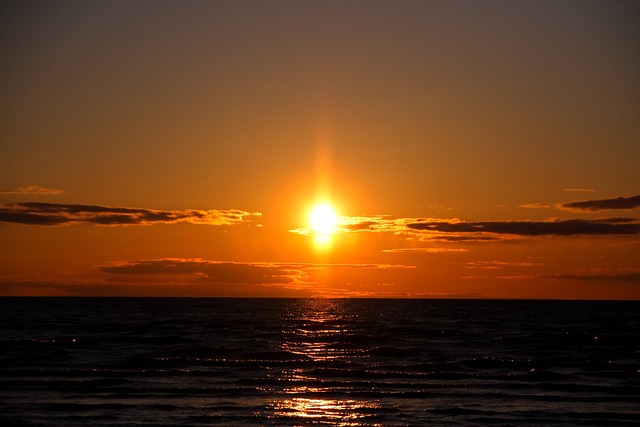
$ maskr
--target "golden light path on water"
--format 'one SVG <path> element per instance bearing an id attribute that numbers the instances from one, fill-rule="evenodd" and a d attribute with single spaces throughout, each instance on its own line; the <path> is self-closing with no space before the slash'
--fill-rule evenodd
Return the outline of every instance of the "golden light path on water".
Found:
<path id="1" fill-rule="evenodd" d="M 358 420 L 364 418 L 359 412 L 366 408 L 375 408 L 379 406 L 372 404 L 368 404 L 354 400 L 335 400 L 321 399 L 299 398 L 293 398 L 276 402 L 273 406 L 276 417 L 299 417 L 313 422 L 320 421 L 325 424 L 336 426 L 351 426 L 355 427 L 364 425 Z M 366 423 L 369 426 L 373 424 Z"/>
<path id="2" fill-rule="evenodd" d="M 286 388 L 280 391 L 278 397 L 272 400 L 269 406 L 275 419 L 289 418 L 312 424 L 351 427 L 380 425 L 369 420 L 381 406 L 379 403 L 349 398 L 322 398 L 322 394 L 334 394 L 335 388 L 324 384 L 306 368 L 282 370 L 279 374 L 299 385 Z M 340 339 L 336 336 L 354 333 L 351 328 L 355 315 L 347 313 L 342 300 L 319 299 L 309 299 L 290 312 L 287 324 L 289 328 L 283 331 L 287 338 L 280 346 L 285 351 L 297 354 L 320 364 L 332 361 L 347 360 L 361 354 L 361 349 L 347 348 L 335 344 Z M 348 394 L 348 389 L 341 389 L 339 394 Z"/>

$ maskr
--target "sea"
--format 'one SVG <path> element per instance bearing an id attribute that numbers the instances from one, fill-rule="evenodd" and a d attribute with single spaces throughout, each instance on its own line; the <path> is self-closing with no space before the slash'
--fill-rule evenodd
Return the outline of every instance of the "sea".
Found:
<path id="1" fill-rule="evenodd" d="M 0 298 L 0 426 L 419 426 L 423 425 L 582 426 L 640 425 L 640 302 L 612 301 L 360 299 L 142 298 Z"/>

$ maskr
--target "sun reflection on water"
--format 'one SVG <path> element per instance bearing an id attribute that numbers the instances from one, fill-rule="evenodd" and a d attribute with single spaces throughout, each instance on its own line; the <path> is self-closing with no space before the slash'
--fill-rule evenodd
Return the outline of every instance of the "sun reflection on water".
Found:
<path id="1" fill-rule="evenodd" d="M 291 307 L 283 325 L 283 333 L 284 339 L 280 346 L 282 350 L 298 355 L 306 362 L 299 367 L 283 369 L 273 375 L 286 381 L 286 387 L 270 390 L 275 396 L 268 405 L 268 418 L 272 419 L 276 426 L 278 420 L 288 425 L 305 425 L 310 424 L 332 426 L 378 426 L 382 424 L 371 423 L 381 405 L 378 401 L 360 400 L 348 395 L 351 390 L 347 384 L 340 385 L 318 376 L 316 369 L 325 367 L 348 366 L 359 358 L 364 357 L 361 346 L 351 343 L 348 339 L 356 333 L 354 326 L 358 321 L 358 315 L 350 312 L 344 300 L 326 299 L 310 299 L 299 302 Z"/>
<path id="2" fill-rule="evenodd" d="M 311 299 L 305 301 L 305 305 L 290 313 L 289 329 L 284 331 L 287 338 L 281 345 L 283 350 L 318 361 L 326 361 L 355 356 L 361 349 L 344 344 L 344 337 L 353 334 L 352 325 L 354 318 L 344 311 L 343 300 L 321 299 Z"/>
<path id="3" fill-rule="evenodd" d="M 362 426 L 361 419 L 367 415 L 363 411 L 380 408 L 378 404 L 361 402 L 356 400 L 318 399 L 296 397 L 275 402 L 272 405 L 275 417 L 290 417 L 299 418 L 314 424 L 317 423 L 327 423 L 333 426 L 349 426 L 353 427 Z M 368 426 L 376 426 L 381 425 L 367 423 Z"/>

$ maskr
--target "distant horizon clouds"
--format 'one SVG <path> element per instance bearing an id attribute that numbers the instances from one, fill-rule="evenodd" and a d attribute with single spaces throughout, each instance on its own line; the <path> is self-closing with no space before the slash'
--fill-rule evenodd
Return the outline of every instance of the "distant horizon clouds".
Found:
<path id="1" fill-rule="evenodd" d="M 621 273 L 595 274 L 576 274 L 570 273 L 546 275 L 514 274 L 506 275 L 471 275 L 463 276 L 462 279 L 471 280 L 485 279 L 512 280 L 516 280 L 527 281 L 540 279 L 545 280 L 572 281 L 621 283 L 640 284 L 640 272 L 623 272 Z"/>
<path id="2" fill-rule="evenodd" d="M 165 283 L 179 283 L 191 285 L 231 285 L 243 287 L 252 285 L 265 286 L 277 286 L 299 291 L 313 290 L 315 286 L 320 284 L 326 272 L 366 272 L 386 270 L 392 271 L 414 269 L 414 265 L 396 264 L 366 264 L 283 262 L 256 262 L 225 261 L 196 258 L 165 258 L 157 259 L 112 262 L 96 267 L 107 275 L 107 283 L 153 283 L 157 281 Z"/>
<path id="3" fill-rule="evenodd" d="M 628 282 L 640 284 L 640 272 L 622 272 L 620 273 L 598 274 L 558 274 L 545 276 L 541 276 L 541 278 L 550 279 L 567 280 L 586 281 L 609 282 Z"/>
<path id="4" fill-rule="evenodd" d="M 197 259 L 184 259 L 169 258 L 163 259 L 117 262 L 98 267 L 103 273 L 122 275 L 181 275 L 191 276 L 193 281 L 204 281 L 224 283 L 268 284 L 273 283 L 291 283 L 300 273 L 298 264 L 229 262 Z"/>

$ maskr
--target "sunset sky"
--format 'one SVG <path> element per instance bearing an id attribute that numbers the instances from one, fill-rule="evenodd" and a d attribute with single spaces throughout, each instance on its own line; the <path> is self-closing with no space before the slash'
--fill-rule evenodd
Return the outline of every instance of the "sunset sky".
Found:
<path id="1" fill-rule="evenodd" d="M 157 296 L 265 296 L 640 299 L 640 1 L 233 1 L 8 1 L 0 5 L 0 91 L 0 295 Z M 335 226 L 321 236 L 311 227 L 310 212 L 317 203 L 328 204 L 337 214 Z"/>

